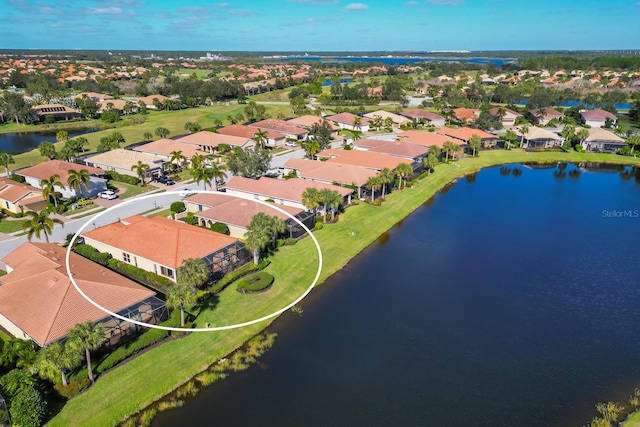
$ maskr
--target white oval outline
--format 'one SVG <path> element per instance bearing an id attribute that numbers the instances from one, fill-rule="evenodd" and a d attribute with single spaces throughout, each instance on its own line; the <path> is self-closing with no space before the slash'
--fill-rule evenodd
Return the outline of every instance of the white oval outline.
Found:
<path id="1" fill-rule="evenodd" d="M 138 201 L 156 197 L 160 195 L 174 194 L 179 195 L 186 190 L 177 191 L 172 191 L 134 197 L 121 203 L 108 208 L 104 211 L 99 213 L 95 216 L 90 216 L 88 220 L 80 228 L 74 235 L 68 246 L 65 259 L 66 265 L 66 272 L 73 285 L 80 295 L 97 308 L 106 313 L 121 320 L 141 326 L 151 328 L 172 331 L 205 332 L 227 330 L 239 328 L 256 324 L 275 317 L 290 309 L 304 299 L 311 291 L 315 286 L 321 274 L 323 263 L 322 252 L 319 244 L 313 233 L 297 218 L 272 203 L 262 201 L 239 195 L 231 195 L 217 191 L 197 190 L 192 191 L 197 194 L 201 193 L 206 194 L 223 195 L 256 202 L 274 209 L 286 215 L 298 223 L 307 233 L 311 238 L 316 246 L 319 258 L 318 263 L 318 269 L 314 279 L 311 284 L 300 297 L 285 307 L 263 317 L 245 322 L 231 325 L 205 328 L 190 328 L 172 327 L 150 324 L 127 318 L 111 311 L 101 306 L 86 295 L 80 288 L 75 281 L 70 269 L 70 257 L 71 249 L 77 238 L 89 224 L 108 212 Z"/>

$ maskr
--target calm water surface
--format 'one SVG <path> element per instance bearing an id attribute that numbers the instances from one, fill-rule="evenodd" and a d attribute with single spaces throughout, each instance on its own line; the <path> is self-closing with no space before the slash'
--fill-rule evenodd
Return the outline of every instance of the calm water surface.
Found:
<path id="1" fill-rule="evenodd" d="M 40 143 L 47 141 L 56 143 L 56 131 L 38 132 L 33 132 L 11 133 L 0 134 L 0 151 L 16 154 L 30 151 L 38 147 Z M 68 131 L 69 137 L 71 138 L 90 132 L 94 131 L 94 129 L 88 129 L 82 130 L 77 129 Z"/>
<path id="2" fill-rule="evenodd" d="M 155 427 L 179 426 L 541 426 L 580 426 L 592 420 L 595 402 L 625 399 L 640 382 L 640 307 L 639 273 L 640 219 L 612 213 L 640 209 L 640 179 L 615 172 L 575 171 L 573 164 L 564 169 L 518 167 L 522 174 L 513 175 L 514 167 L 486 169 L 470 179 L 463 179 L 403 221 L 303 301 L 303 316 L 284 315 L 269 328 L 279 334 L 274 347 L 254 366 L 206 389 L 179 409 L 163 413 L 153 422 Z"/>

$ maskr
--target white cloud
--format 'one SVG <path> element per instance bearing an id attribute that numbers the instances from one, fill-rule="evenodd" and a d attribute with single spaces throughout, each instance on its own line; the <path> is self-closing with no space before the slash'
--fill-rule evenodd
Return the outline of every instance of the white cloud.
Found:
<path id="1" fill-rule="evenodd" d="M 368 9 L 368 7 L 366 4 L 360 3 L 352 3 L 346 6 L 346 8 L 347 11 L 363 11 Z"/>

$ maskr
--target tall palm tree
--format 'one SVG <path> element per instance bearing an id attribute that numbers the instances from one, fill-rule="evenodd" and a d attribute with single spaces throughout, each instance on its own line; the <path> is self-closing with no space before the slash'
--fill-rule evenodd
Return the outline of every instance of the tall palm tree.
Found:
<path id="1" fill-rule="evenodd" d="M 476 151 L 480 147 L 482 142 L 481 138 L 477 134 L 473 134 L 469 140 L 468 143 L 470 148 L 472 148 L 473 152 L 473 157 L 475 157 Z"/>
<path id="2" fill-rule="evenodd" d="M 461 146 L 457 144 L 453 144 L 452 147 L 452 157 L 454 161 L 456 157 L 456 154 L 460 153 L 462 151 L 462 147 Z"/>
<path id="3" fill-rule="evenodd" d="M 54 204 L 56 208 L 58 207 L 57 200 L 56 187 L 65 188 L 61 181 L 59 181 L 60 175 L 55 174 L 50 176 L 48 180 L 44 179 L 40 181 L 40 186 L 42 189 L 43 198 L 46 200 L 53 198 Z"/>
<path id="4" fill-rule="evenodd" d="M 510 129 L 506 131 L 507 132 L 503 135 L 503 139 L 505 143 L 505 148 L 509 150 L 511 149 L 511 144 L 512 146 L 513 142 L 517 140 L 517 134 L 512 130 Z"/>
<path id="5" fill-rule="evenodd" d="M 396 171 L 396 175 L 399 179 L 399 187 L 402 188 L 403 186 L 403 180 L 405 180 L 405 186 L 406 184 L 406 178 L 413 173 L 413 169 L 410 164 L 404 163 L 402 163 L 397 166 Z"/>
<path id="6" fill-rule="evenodd" d="M 204 183 L 203 187 L 206 191 L 206 187 L 207 183 L 210 183 L 210 178 L 209 176 L 208 169 L 203 167 L 197 167 L 199 168 L 194 168 L 190 169 L 190 173 L 196 183 L 196 185 L 198 185 L 202 182 Z"/>
<path id="7" fill-rule="evenodd" d="M 314 138 L 303 143 L 302 146 L 305 151 L 306 155 L 311 159 L 313 160 L 314 159 L 316 154 L 318 154 L 321 150 L 320 142 Z"/>
<path id="8" fill-rule="evenodd" d="M 523 146 L 525 136 L 525 134 L 529 132 L 530 128 L 528 124 L 522 124 L 520 127 L 521 134 L 520 147 L 521 149 Z"/>
<path id="9" fill-rule="evenodd" d="M 64 345 L 59 342 L 55 342 L 44 348 L 39 351 L 36 359 L 35 368 L 40 376 L 55 382 L 59 374 L 62 383 L 65 387 L 69 384 L 66 375 L 67 371 L 76 367 L 80 364 L 82 357 L 81 353 L 67 345 Z"/>
<path id="10" fill-rule="evenodd" d="M 640 134 L 632 134 L 634 135 L 630 135 L 627 139 L 627 142 L 631 147 L 630 153 L 633 154 L 635 146 L 640 145 Z"/>
<path id="11" fill-rule="evenodd" d="M 28 368 L 35 363 L 36 357 L 35 343 L 31 340 L 13 339 L 5 341 L 0 354 L 0 366 L 9 367 L 14 365 L 18 368 Z"/>
<path id="12" fill-rule="evenodd" d="M 589 136 L 590 135 L 588 129 L 584 128 L 580 129 L 575 135 L 580 141 L 580 145 L 582 146 L 584 142 Z"/>
<path id="13" fill-rule="evenodd" d="M 259 264 L 260 252 L 271 240 L 273 224 L 268 215 L 262 213 L 258 213 L 252 217 L 251 222 L 247 228 L 247 231 L 245 235 L 245 244 L 248 249 L 252 251 L 253 255 L 253 260 L 256 265 Z"/>
<path id="14" fill-rule="evenodd" d="M 308 187 L 310 188 L 305 189 L 302 195 L 302 204 L 309 210 L 314 212 L 319 205 L 319 193 L 317 189 L 312 187 Z"/>
<path id="15" fill-rule="evenodd" d="M 423 158 L 423 164 L 424 166 L 427 170 L 428 175 L 430 175 L 431 171 L 434 170 L 434 169 L 437 164 L 437 157 L 434 152 L 430 152 L 427 157 Z"/>
<path id="16" fill-rule="evenodd" d="M 55 224 L 58 224 L 64 226 L 64 222 L 57 218 L 49 218 L 50 212 L 45 209 L 39 213 L 28 211 L 24 214 L 32 218 L 24 222 L 23 229 L 27 234 L 28 239 L 30 242 L 34 234 L 39 239 L 42 232 L 47 243 L 49 243 L 49 236 L 52 232 Z"/>
<path id="17" fill-rule="evenodd" d="M 376 190 L 381 187 L 382 184 L 378 175 L 371 177 L 367 180 L 365 187 L 371 190 L 371 202 L 373 203 Z"/>
<path id="18" fill-rule="evenodd" d="M 258 129 L 258 131 L 254 133 L 253 139 L 255 142 L 257 147 L 261 148 L 265 148 L 268 141 L 268 133 L 266 130 Z"/>
<path id="19" fill-rule="evenodd" d="M 88 185 L 90 181 L 90 175 L 87 169 L 80 169 L 79 171 L 69 170 L 68 176 L 67 183 L 75 192 L 77 197 L 79 191 L 81 196 L 83 187 L 88 189 Z"/>
<path id="20" fill-rule="evenodd" d="M 154 130 L 155 135 L 162 139 L 166 138 L 169 136 L 170 132 L 167 128 L 161 127 L 159 127 Z"/>
<path id="21" fill-rule="evenodd" d="M 153 138 L 153 134 L 149 132 L 145 132 L 143 136 L 143 139 L 146 141 L 151 141 Z"/>
<path id="22" fill-rule="evenodd" d="M 323 223 L 327 212 L 330 208 L 331 214 L 331 220 L 333 221 L 335 218 L 335 210 L 345 201 L 338 191 L 327 189 L 322 189 L 319 193 L 321 199 L 324 206 L 325 215 L 323 217 Z"/>
<path id="23" fill-rule="evenodd" d="M 445 160 L 448 164 L 448 159 L 450 154 L 454 151 L 457 145 L 450 141 L 445 141 L 443 145 L 443 150 L 445 153 Z"/>
<path id="24" fill-rule="evenodd" d="M 212 164 L 210 168 L 207 168 L 207 176 L 211 178 L 212 182 L 214 183 L 215 191 L 218 191 L 218 182 L 223 182 L 226 175 L 223 171 L 227 169 L 225 165 Z"/>
<path id="25" fill-rule="evenodd" d="M 179 169 L 184 162 L 185 158 L 182 154 L 182 151 L 178 150 L 177 150 L 170 152 L 170 163 L 174 163 L 175 161 L 176 168 L 178 168 Z"/>
<path id="26" fill-rule="evenodd" d="M 166 302 L 169 307 L 174 308 L 179 308 L 181 313 L 181 327 L 185 327 L 185 306 L 194 304 L 197 300 L 195 288 L 185 283 L 176 283 L 169 288 Z"/>
<path id="27" fill-rule="evenodd" d="M 100 344 L 105 341 L 105 330 L 102 323 L 95 323 L 88 321 L 84 323 L 78 324 L 68 332 L 68 339 L 67 344 L 78 349 L 83 349 L 84 351 L 87 365 L 88 377 L 92 383 L 95 381 L 92 369 L 90 351 L 97 349 Z"/>
<path id="28" fill-rule="evenodd" d="M 137 164 L 132 166 L 130 170 L 135 171 L 138 177 L 141 181 L 142 186 L 146 185 L 145 184 L 145 177 L 147 172 L 149 168 L 149 165 L 144 163 L 143 162 L 139 160 Z"/>
<path id="29" fill-rule="evenodd" d="M 353 118 L 353 122 L 352 124 L 354 129 L 356 129 L 360 130 L 361 128 L 362 123 L 362 119 L 360 116 L 356 116 Z"/>
<path id="30" fill-rule="evenodd" d="M 389 184 L 393 183 L 395 177 L 394 172 L 387 168 L 383 168 L 377 175 L 382 185 L 382 198 L 384 201 L 386 190 L 386 186 Z"/>
<path id="31" fill-rule="evenodd" d="M 10 177 L 10 173 L 9 166 L 10 164 L 14 164 L 15 162 L 11 154 L 5 152 L 1 152 L 3 153 L 0 153 L 0 165 L 4 166 L 5 169 L 6 177 Z"/>
<path id="32" fill-rule="evenodd" d="M 276 246 L 276 240 L 278 235 L 283 234 L 286 230 L 286 225 L 285 221 L 278 217 L 274 215 L 269 218 L 271 227 L 271 233 L 272 247 L 275 248 Z"/>
<path id="33" fill-rule="evenodd" d="M 199 258 L 189 258 L 184 261 L 182 265 L 177 270 L 177 284 L 185 284 L 194 288 L 202 286 L 209 277 L 211 273 L 211 269 L 203 259 Z"/>

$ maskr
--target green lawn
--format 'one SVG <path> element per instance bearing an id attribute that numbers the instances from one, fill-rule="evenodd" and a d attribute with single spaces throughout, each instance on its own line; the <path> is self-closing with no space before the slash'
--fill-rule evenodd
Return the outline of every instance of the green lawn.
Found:
<path id="1" fill-rule="evenodd" d="M 117 181 L 109 181 L 109 184 L 120 188 L 125 191 L 118 193 L 120 199 L 124 199 L 132 197 L 152 191 L 158 189 L 153 186 L 148 184 L 144 186 L 134 185 Z"/>
<path id="2" fill-rule="evenodd" d="M 9 234 L 18 231 L 22 231 L 23 227 L 22 227 L 26 220 L 16 219 L 5 219 L 0 220 L 0 233 Z"/>
<path id="3" fill-rule="evenodd" d="M 210 364 L 223 357 L 268 325 L 268 321 L 248 327 L 215 333 L 193 333 L 185 338 L 168 342 L 145 353 L 100 378 L 92 388 L 73 399 L 49 422 L 50 426 L 84 425 L 99 426 L 113 426 L 129 415 L 143 408 L 188 380 Z M 530 153 L 515 149 L 510 151 L 498 150 L 481 153 L 478 159 L 465 158 L 456 163 L 439 165 L 433 175 L 417 182 L 413 187 L 391 193 L 384 204 L 378 207 L 363 203 L 348 208 L 336 224 L 328 225 L 315 233 L 322 248 L 324 260 L 320 283 L 339 269 L 382 234 L 419 207 L 445 185 L 454 179 L 488 166 L 507 163 L 523 162 L 592 161 L 640 164 L 640 159 L 607 155 L 556 152 Z M 306 238 L 294 246 L 282 247 L 272 259 L 272 264 L 265 270 L 277 277 L 273 289 L 263 294 L 243 296 L 230 287 L 221 294 L 215 309 L 207 308 L 195 321 L 197 326 L 208 322 L 215 326 L 226 323 L 247 320 L 287 305 L 309 285 L 315 274 L 316 260 L 315 247 L 311 239 Z"/>
<path id="4" fill-rule="evenodd" d="M 207 77 L 211 72 L 211 70 L 201 69 L 197 69 L 179 68 L 175 75 L 179 77 L 181 79 L 188 79 L 194 72 L 199 80 Z"/>
<path id="5" fill-rule="evenodd" d="M 619 425 L 622 427 L 640 427 L 640 411 L 637 411 L 631 414 L 630 414 L 628 418 Z"/>

